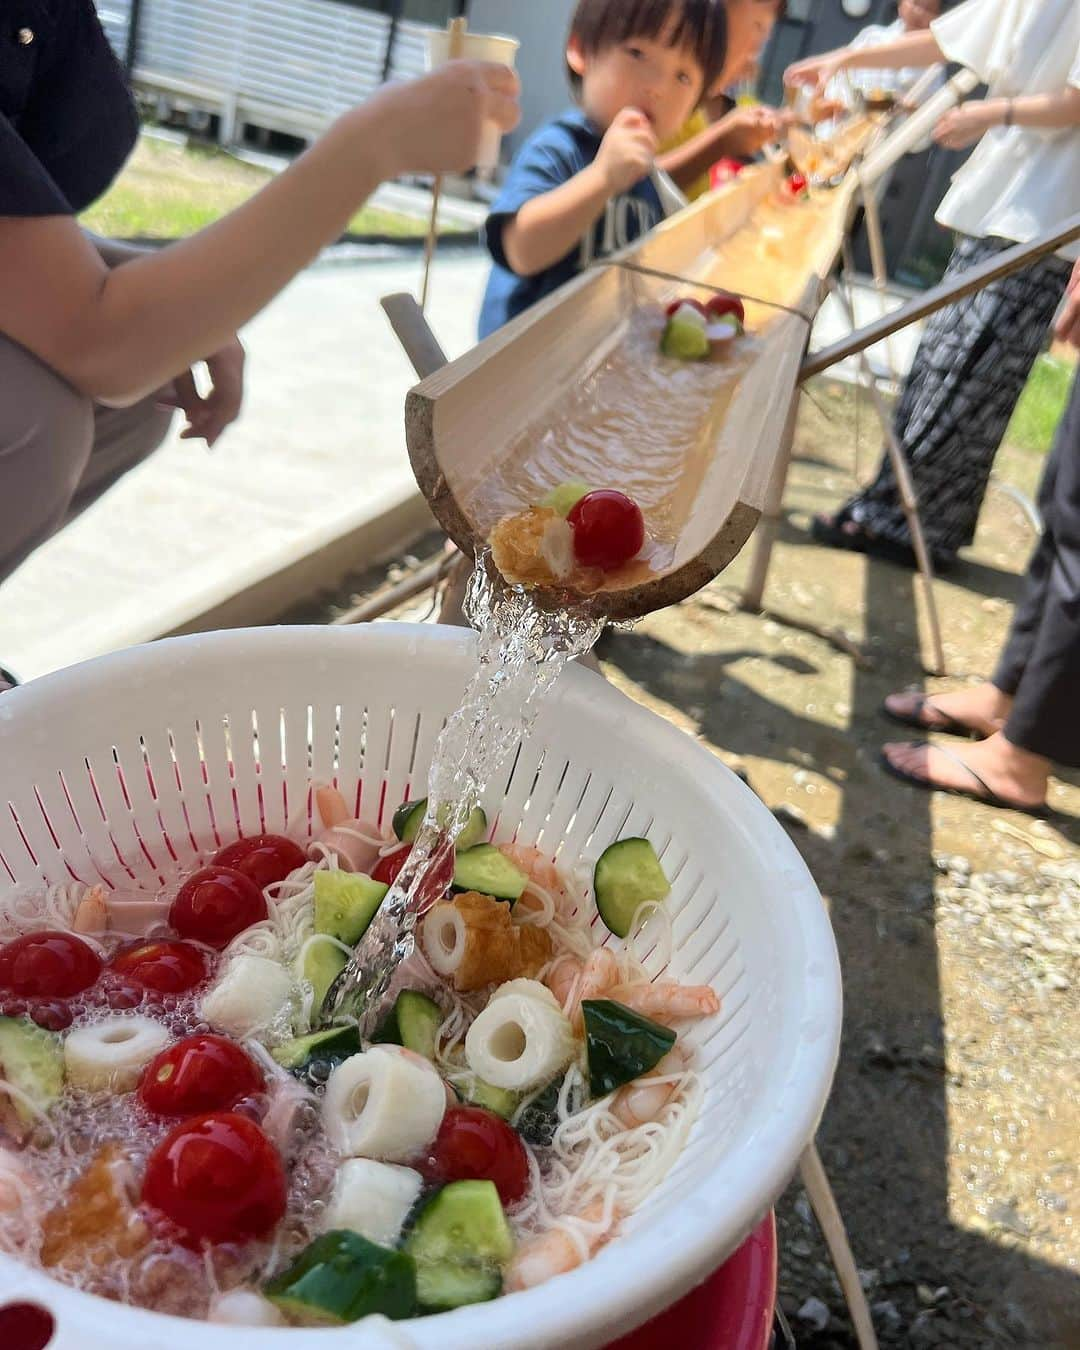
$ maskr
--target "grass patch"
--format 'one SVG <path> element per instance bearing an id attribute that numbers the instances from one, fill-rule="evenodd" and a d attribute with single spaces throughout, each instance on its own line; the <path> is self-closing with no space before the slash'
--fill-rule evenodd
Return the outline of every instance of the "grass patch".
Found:
<path id="1" fill-rule="evenodd" d="M 243 162 L 213 147 L 178 145 L 143 136 L 127 165 L 111 190 L 80 218 L 90 231 L 113 238 L 179 239 L 208 226 L 250 198 L 273 177 L 270 171 Z M 347 227 L 349 233 L 407 238 L 425 235 L 427 221 L 367 206 L 356 214 Z"/>
<path id="2" fill-rule="evenodd" d="M 1043 354 L 1036 362 L 1005 435 L 1005 441 L 1024 450 L 1042 455 L 1049 451 L 1059 421 L 1064 411 L 1074 371 L 1073 366 L 1055 357 Z"/>

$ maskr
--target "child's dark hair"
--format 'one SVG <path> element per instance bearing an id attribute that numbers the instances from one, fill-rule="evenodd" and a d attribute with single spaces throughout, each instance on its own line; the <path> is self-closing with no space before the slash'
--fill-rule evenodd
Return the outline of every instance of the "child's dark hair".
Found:
<path id="1" fill-rule="evenodd" d="M 723 0 L 579 0 L 570 31 L 570 39 L 576 39 L 586 56 L 594 56 L 616 45 L 637 38 L 657 39 L 668 29 L 672 47 L 686 47 L 692 50 L 704 73 L 703 89 L 709 89 L 722 72 L 727 50 L 727 21 Z M 580 87 L 580 77 L 570 70 L 571 83 L 577 92 Z"/>

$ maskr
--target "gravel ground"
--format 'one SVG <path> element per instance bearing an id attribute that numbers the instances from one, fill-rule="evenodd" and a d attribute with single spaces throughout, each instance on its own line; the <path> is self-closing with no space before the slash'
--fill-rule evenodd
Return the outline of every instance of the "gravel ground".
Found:
<path id="1" fill-rule="evenodd" d="M 863 477 L 875 467 L 870 415 L 841 387 L 819 381 L 804 408 L 785 519 L 767 600 L 776 613 L 846 631 L 870 657 L 865 669 L 821 638 L 779 621 L 740 613 L 733 602 L 747 556 L 697 598 L 604 639 L 601 653 L 609 679 L 738 766 L 788 829 L 813 871 L 831 912 L 845 974 L 845 1024 L 840 1065 L 818 1143 L 852 1239 L 882 1346 L 1080 1348 L 1076 1048 L 1080 1019 L 1080 775 L 1068 774 L 1054 783 L 1050 803 L 1065 816 L 1051 825 L 950 797 L 922 794 L 885 776 L 876 764 L 877 749 L 890 732 L 877 711 L 884 694 L 909 684 L 939 691 L 989 671 L 1007 628 L 1033 536 L 1013 501 L 992 491 L 974 548 L 954 575 L 938 583 L 950 677 L 925 678 L 916 651 L 921 618 L 918 583 L 900 569 L 813 547 L 806 533 L 811 512 L 827 508 L 851 490 L 855 436 Z M 794 1184 L 778 1207 L 782 1304 L 802 1348 L 846 1350 L 856 1342 L 805 1195 Z M 1038 457 L 1005 448 L 997 472 L 1030 495 L 1041 467 Z M 380 572 L 289 617 L 330 618 L 384 579 Z M 438 544 L 428 539 L 416 552 L 426 557 Z M 421 617 L 422 603 L 401 616 Z"/>

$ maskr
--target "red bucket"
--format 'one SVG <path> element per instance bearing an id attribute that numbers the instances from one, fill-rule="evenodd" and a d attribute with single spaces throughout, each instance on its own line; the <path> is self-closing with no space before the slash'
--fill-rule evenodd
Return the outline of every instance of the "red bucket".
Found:
<path id="1" fill-rule="evenodd" d="M 678 1303 L 641 1328 L 609 1346 L 607 1350 L 668 1350 L 675 1345 L 681 1350 L 767 1350 L 773 1324 L 777 1290 L 777 1251 L 775 1221 L 771 1212 L 729 1260 L 717 1272 Z"/>

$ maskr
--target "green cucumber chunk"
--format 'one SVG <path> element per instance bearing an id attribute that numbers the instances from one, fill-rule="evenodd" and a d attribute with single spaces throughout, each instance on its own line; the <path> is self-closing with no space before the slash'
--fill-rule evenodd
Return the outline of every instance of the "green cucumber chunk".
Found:
<path id="1" fill-rule="evenodd" d="M 414 1317 L 417 1309 L 416 1269 L 413 1259 L 405 1253 L 381 1247 L 350 1231 L 342 1230 L 323 1234 L 305 1249 L 291 1267 L 264 1286 L 264 1295 L 291 1319 L 315 1325 L 342 1326 L 378 1313 L 394 1321 Z"/>
<path id="2" fill-rule="evenodd" d="M 60 1037 L 39 1027 L 29 1019 L 0 1017 L 0 1075 L 44 1111 L 48 1110 L 60 1096 L 65 1078 L 62 1042 Z M 36 1121 L 35 1113 L 17 1096 L 12 1097 L 14 1108 L 18 1120 L 28 1125 Z"/>
<path id="3" fill-rule="evenodd" d="M 314 993 L 312 1008 L 315 1013 L 321 1008 L 330 987 L 347 964 L 347 956 L 334 942 L 313 940 L 305 949 L 301 960 L 297 962 L 297 972 L 301 978 L 311 983 Z M 325 933 L 315 937 L 329 937 Z"/>
<path id="4" fill-rule="evenodd" d="M 374 1043 L 401 1045 L 431 1061 L 435 1060 L 436 1036 L 444 1016 L 438 1005 L 423 993 L 405 990 L 399 994 L 390 1013 L 377 1029 L 373 1038 Z"/>
<path id="5" fill-rule="evenodd" d="M 493 845 L 482 844 L 456 856 L 452 890 L 459 892 L 475 892 L 512 903 L 519 899 L 529 879 Z"/>
<path id="6" fill-rule="evenodd" d="M 514 1114 L 521 1100 L 520 1093 L 494 1086 L 476 1078 L 464 1093 L 464 1098 L 469 1104 L 486 1109 L 508 1121 Z"/>
<path id="7" fill-rule="evenodd" d="M 350 947 L 354 946 L 366 931 L 388 890 L 386 885 L 363 874 L 332 870 L 317 870 L 314 875 L 314 930 L 333 937 Z"/>
<path id="8" fill-rule="evenodd" d="M 496 1298 L 502 1289 L 501 1268 L 513 1254 L 514 1242 L 494 1184 L 487 1180 L 454 1182 L 441 1190 L 421 1210 L 403 1249 L 415 1259 L 419 1302 L 427 1309 L 444 1310 Z"/>
<path id="9" fill-rule="evenodd" d="M 579 480 L 571 480 L 559 484 L 540 500 L 540 507 L 553 510 L 562 517 L 567 517 L 580 500 L 595 490 Z"/>
<path id="10" fill-rule="evenodd" d="M 582 1004 L 591 1093 L 594 1098 L 601 1098 L 652 1070 L 671 1049 L 677 1039 L 675 1032 L 611 1000 L 584 1000 Z"/>
<path id="11" fill-rule="evenodd" d="M 593 884 L 597 907 L 601 917 L 610 931 L 621 938 L 628 937 L 636 913 L 643 903 L 660 903 L 670 892 L 670 884 L 664 873 L 652 844 L 645 838 L 629 838 L 612 844 L 602 853 L 595 866 Z"/>
<path id="12" fill-rule="evenodd" d="M 404 843 L 415 842 L 427 810 L 427 798 L 405 803 L 394 813 L 392 824 L 395 835 Z M 488 824 L 486 814 L 479 806 L 471 812 L 465 827 L 455 841 L 457 852 L 466 851 L 482 841 L 487 834 Z"/>
<path id="13" fill-rule="evenodd" d="M 314 1060 L 340 1061 L 360 1052 L 362 1047 L 358 1029 L 355 1025 L 330 1028 L 292 1039 L 272 1049 L 271 1054 L 275 1061 L 287 1070 L 301 1069 Z"/>

